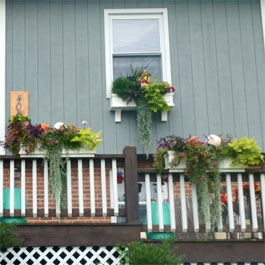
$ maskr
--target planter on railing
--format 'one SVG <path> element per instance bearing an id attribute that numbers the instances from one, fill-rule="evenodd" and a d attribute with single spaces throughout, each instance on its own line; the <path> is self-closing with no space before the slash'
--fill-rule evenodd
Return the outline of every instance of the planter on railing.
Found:
<path id="1" fill-rule="evenodd" d="M 97 151 L 91 150 L 87 147 L 89 146 L 85 146 L 78 149 L 70 150 L 62 149 L 62 157 L 94 157 L 96 152 Z M 29 154 L 25 151 L 27 149 L 25 148 L 21 148 L 19 153 L 20 157 L 25 158 L 25 157 L 32 158 L 41 158 L 45 157 L 46 153 L 46 151 L 37 146 L 37 147 L 33 152 Z"/>
<path id="2" fill-rule="evenodd" d="M 186 167 L 186 161 L 182 159 L 178 165 L 176 165 L 172 166 L 171 164 L 174 160 L 175 156 L 175 152 L 173 151 L 168 151 L 167 155 L 165 157 L 165 169 L 169 169 L 170 172 L 181 172 L 185 171 Z M 235 166 L 231 166 L 232 160 L 231 158 L 226 158 L 228 159 L 225 159 L 220 162 L 218 167 L 220 172 L 245 172 L 245 169 L 243 165 L 242 164 L 238 164 Z"/>

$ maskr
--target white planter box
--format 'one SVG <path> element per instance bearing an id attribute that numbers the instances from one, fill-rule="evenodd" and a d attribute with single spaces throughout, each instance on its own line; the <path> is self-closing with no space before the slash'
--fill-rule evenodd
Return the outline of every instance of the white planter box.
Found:
<path id="1" fill-rule="evenodd" d="M 232 163 L 232 159 L 230 158 L 228 158 L 224 160 L 219 163 L 219 168 L 220 172 L 245 172 L 245 169 L 243 165 L 241 164 L 236 165 L 235 167 L 231 167 L 230 164 Z"/>
<path id="2" fill-rule="evenodd" d="M 166 157 L 165 158 L 165 169 L 169 169 L 170 172 L 185 172 L 186 166 L 186 162 L 185 160 L 181 160 L 179 164 L 178 165 L 173 167 L 174 166 L 170 166 L 170 163 L 174 160 L 175 152 L 173 151 L 168 151 L 168 153 Z"/>
<path id="3" fill-rule="evenodd" d="M 175 152 L 173 151 L 168 151 L 168 153 L 166 157 L 165 158 L 165 169 L 169 169 L 169 172 L 185 172 L 186 167 L 186 163 L 185 160 L 181 160 L 179 164 L 178 165 L 173 167 L 168 164 L 174 160 L 174 156 Z M 227 158 L 219 163 L 219 168 L 220 172 L 245 172 L 245 169 L 243 165 L 241 164 L 236 165 L 236 167 L 231 167 L 230 164 L 232 163 L 232 159 L 231 158 Z"/>
<path id="4" fill-rule="evenodd" d="M 96 152 L 89 149 L 85 147 L 81 147 L 80 149 L 72 150 L 67 150 L 63 149 L 62 152 L 62 157 L 94 157 Z M 25 151 L 25 148 L 21 148 L 19 153 L 20 157 L 25 158 L 41 158 L 45 157 L 45 154 L 46 152 L 38 147 L 37 147 L 33 153 L 29 154 L 28 155 Z"/>
<path id="5" fill-rule="evenodd" d="M 133 100 L 128 103 L 121 98 L 116 94 L 113 94 L 112 92 L 110 99 L 110 111 L 115 111 L 115 122 L 121 122 L 121 111 L 127 111 L 136 110 L 136 104 Z M 174 102 L 173 99 L 174 93 L 172 92 L 168 93 L 167 93 L 163 96 L 169 107 L 173 107 L 174 106 Z M 161 120 L 163 121 L 167 121 L 167 112 L 162 112 L 161 116 Z"/>

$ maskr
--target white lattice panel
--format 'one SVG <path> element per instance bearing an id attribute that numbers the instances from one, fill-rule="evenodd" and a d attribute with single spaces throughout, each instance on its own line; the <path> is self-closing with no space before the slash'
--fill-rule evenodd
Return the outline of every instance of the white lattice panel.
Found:
<path id="1" fill-rule="evenodd" d="M 10 248 L 6 253 L 0 253 L 0 265 L 12 265 L 10 264 L 24 265 L 28 264 L 35 265 L 48 265 L 52 264 L 65 265 L 75 265 L 80 264 L 87 265 L 91 264 L 96 265 L 107 265 L 109 264 L 116 265 L 120 264 L 120 260 L 119 255 L 115 247 L 108 247 L 36 247 Z"/>

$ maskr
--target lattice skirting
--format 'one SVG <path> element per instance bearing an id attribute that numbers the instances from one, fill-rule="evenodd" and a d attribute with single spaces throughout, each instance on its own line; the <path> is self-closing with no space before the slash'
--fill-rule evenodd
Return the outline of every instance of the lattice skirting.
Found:
<path id="1" fill-rule="evenodd" d="M 10 248 L 6 253 L 0 253 L 0 264 L 17 265 L 27 264 L 34 265 L 48 265 L 52 264 L 65 265 L 76 265 L 78 264 L 87 265 L 91 264 L 96 265 L 116 265 L 120 264 L 120 260 L 119 255 L 115 247 L 110 246 L 108 247 L 33 247 L 22 247 Z"/>
<path id="2" fill-rule="evenodd" d="M 0 253 L 0 265 L 28 265 L 26 264 L 34 265 L 44 264 L 49 265 L 69 265 L 67 264 L 74 265 L 87 265 L 91 264 L 96 265 L 110 265 L 108 264 L 116 265 L 120 264 L 120 260 L 119 255 L 115 247 L 110 246 L 106 247 L 33 247 L 22 247 L 10 248 L 6 253 Z M 182 265 L 265 265 L 265 263 L 230 263 L 185 263 Z"/>

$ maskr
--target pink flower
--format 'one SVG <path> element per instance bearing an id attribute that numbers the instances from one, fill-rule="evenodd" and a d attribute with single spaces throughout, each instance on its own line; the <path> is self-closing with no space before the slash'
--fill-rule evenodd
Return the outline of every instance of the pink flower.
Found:
<path id="1" fill-rule="evenodd" d="M 74 133 L 77 134 L 78 132 L 78 130 L 75 130 Z"/>
<path id="2" fill-rule="evenodd" d="M 208 152 L 204 152 L 204 155 L 207 156 L 208 154 Z"/>
<path id="3" fill-rule="evenodd" d="M 201 178 L 203 182 L 204 181 L 206 180 L 206 176 L 204 176 Z"/>
<path id="4" fill-rule="evenodd" d="M 182 157 L 185 155 L 183 153 L 179 153 L 179 156 Z"/>
<path id="5" fill-rule="evenodd" d="M 50 143 L 54 143 L 54 140 L 52 139 L 50 139 Z"/>

